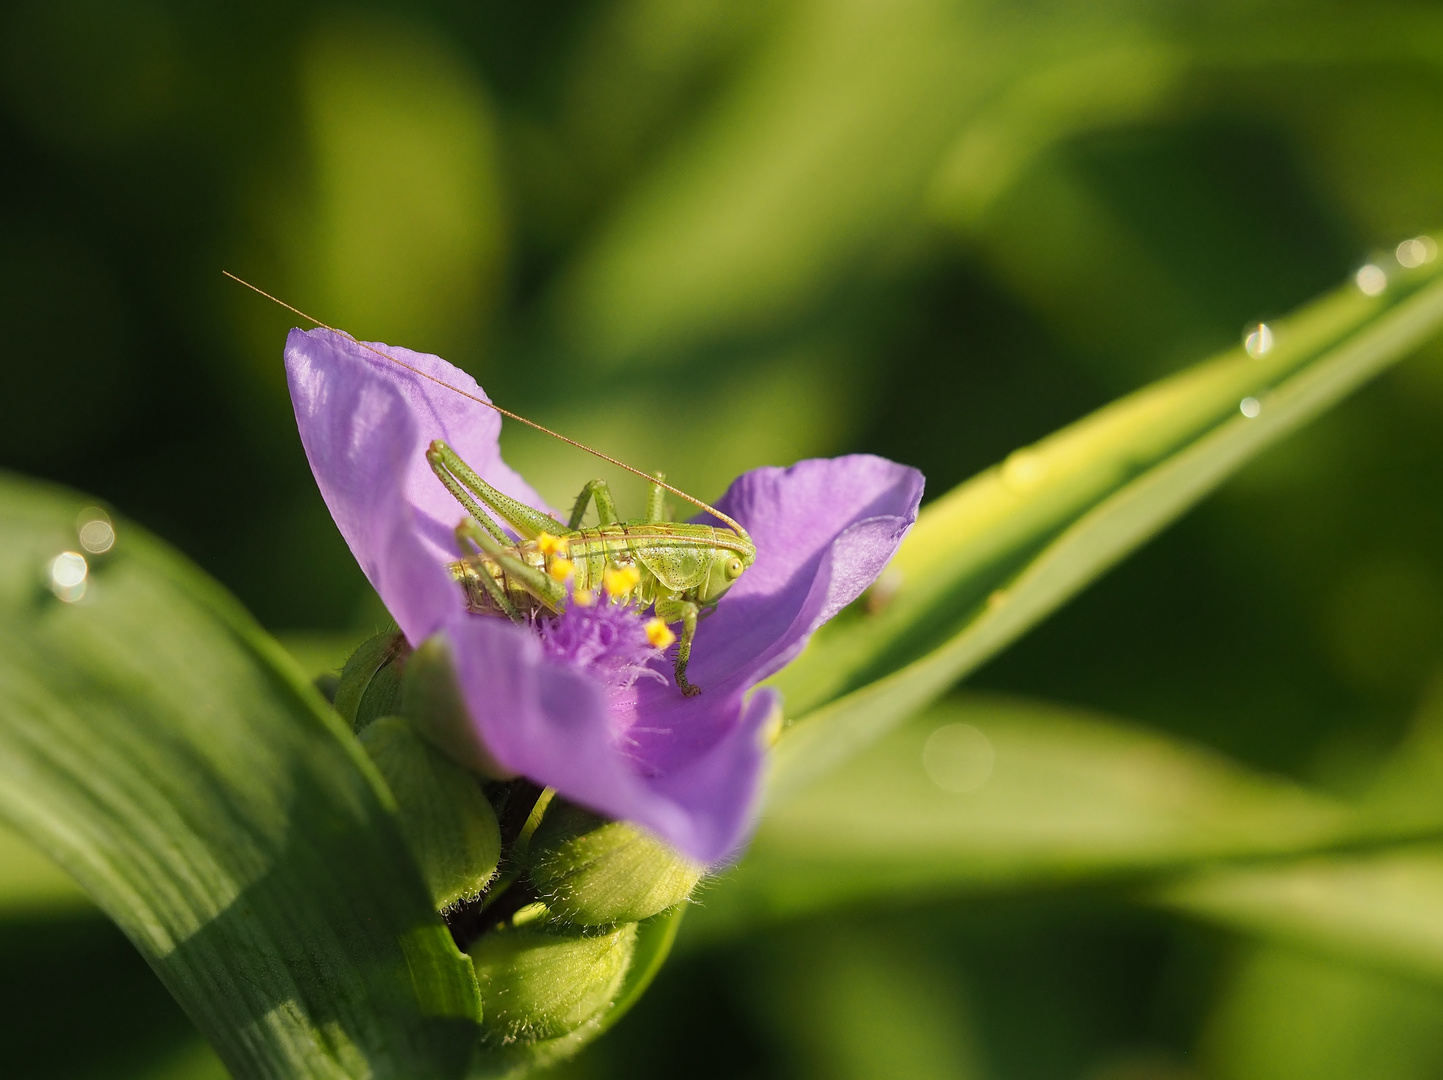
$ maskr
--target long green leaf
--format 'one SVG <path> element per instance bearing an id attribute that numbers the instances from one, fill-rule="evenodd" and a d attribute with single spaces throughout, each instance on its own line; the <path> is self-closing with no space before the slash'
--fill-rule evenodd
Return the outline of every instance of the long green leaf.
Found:
<path id="1" fill-rule="evenodd" d="M 1280 779 L 1255 774 L 1215 753 L 1088 712 L 1035 701 L 971 694 L 947 701 L 890 733 L 870 749 L 769 810 L 743 862 L 704 893 L 687 936 L 696 939 L 839 907 L 911 904 L 922 900 L 1104 880 L 1116 882 L 1169 873 L 1219 860 L 1289 856 L 1345 844 L 1438 834 L 1438 824 L 1380 825 L 1363 812 Z"/>
<path id="2" fill-rule="evenodd" d="M 77 546 L 78 496 L 9 478 L 0 480 L 0 815 L 65 868 L 124 930 L 237 1077 L 457 1077 L 469 1067 L 479 1006 L 473 974 L 433 910 L 397 827 L 389 795 L 352 738 L 285 656 L 219 588 L 140 530 L 121 523 L 113 552 L 92 558 L 84 597 L 65 603 L 46 584 L 52 558 Z"/>
<path id="3" fill-rule="evenodd" d="M 778 681 L 797 720 L 775 748 L 772 797 L 784 796 L 864 747 L 1003 648 L 1135 548 L 1194 505 L 1259 452 L 1308 421 L 1425 340 L 1443 321 L 1443 288 L 1436 265 L 1408 272 L 1384 259 L 1392 277 L 1387 291 L 1373 297 L 1348 284 L 1275 327 L 1277 346 L 1259 360 L 1240 349 L 1121 400 L 963 485 L 928 508 L 893 562 L 902 584 L 889 609 L 873 619 L 855 617 L 817 643 Z M 1251 418 L 1239 411 L 1243 398 L 1252 397 L 1262 410 Z M 943 633 L 943 644 L 924 652 Z"/>
<path id="4" fill-rule="evenodd" d="M 38 849 L 8 828 L 0 827 L 0 919 L 38 914 L 93 914 L 95 909 L 82 889 Z"/>
<path id="5" fill-rule="evenodd" d="M 1349 960 L 1443 983 L 1443 847 L 1420 846 L 1345 857 L 1316 858 L 1279 866 L 1217 870 L 1191 875 L 1152 894 L 1152 899 L 1166 907 L 1253 934 L 1288 942 Z"/>
<path id="6" fill-rule="evenodd" d="M 1280 940 L 1357 963 L 1443 983 L 1443 847 L 1435 842 L 1396 846 L 1388 850 L 1342 853 L 1264 865 L 1202 869 L 1147 894 L 1163 906 L 1255 935 Z M 1439 828 L 1443 807 L 1437 795 L 1443 776 L 1443 700 L 1434 694 L 1423 706 L 1410 735 L 1378 773 L 1359 804 L 1377 832 L 1426 834 Z"/>

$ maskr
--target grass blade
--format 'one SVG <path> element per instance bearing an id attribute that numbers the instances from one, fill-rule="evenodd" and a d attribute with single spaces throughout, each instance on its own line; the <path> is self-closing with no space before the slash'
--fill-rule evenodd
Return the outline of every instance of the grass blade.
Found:
<path id="1" fill-rule="evenodd" d="M 284 654 L 220 588 L 140 530 L 120 523 L 113 552 L 91 557 L 84 595 L 65 603 L 47 585 L 52 558 L 77 544 L 78 496 L 7 477 L 0 480 L 0 815 L 65 868 L 124 930 L 237 1078 L 353 1077 L 440 1078 L 463 1075 L 474 1047 L 478 1004 L 474 975 L 433 910 L 397 826 L 387 793 L 356 743 Z"/>
<path id="2" fill-rule="evenodd" d="M 943 703 L 884 736 L 867 754 L 853 759 L 768 811 L 744 861 L 703 895 L 688 936 L 704 936 L 840 907 L 905 905 L 945 897 L 1153 877 L 1222 859 L 1284 857 L 1327 848 L 1372 833 L 1368 819 L 1350 807 L 1281 779 L 1257 774 L 1213 752 L 1086 711 L 1024 699 L 970 693 Z M 946 736 L 961 726 L 970 742 L 948 746 Z"/>
<path id="3" fill-rule="evenodd" d="M 1216 870 L 1195 874 L 1151 894 L 1153 900 L 1167 908 L 1251 934 L 1285 942 L 1354 962 L 1443 984 L 1443 862 L 1443 849 L 1433 844 L 1343 857 L 1307 859 L 1284 865 Z"/>
<path id="4" fill-rule="evenodd" d="M 945 691 L 1211 492 L 1241 466 L 1415 348 L 1443 324 L 1443 286 L 1436 265 L 1410 272 L 1382 259 L 1392 279 L 1383 294 L 1368 296 L 1351 283 L 1275 326 L 1277 347 L 1257 361 L 1239 349 L 1115 403 L 955 489 L 927 509 L 893 563 L 904 582 L 890 608 L 874 619 L 854 616 L 825 637 L 778 679 L 795 720 L 775 749 L 772 776 L 772 797 L 783 797 L 858 751 Z M 1261 410 L 1253 417 L 1242 414 L 1239 403 L 1250 396 Z"/>

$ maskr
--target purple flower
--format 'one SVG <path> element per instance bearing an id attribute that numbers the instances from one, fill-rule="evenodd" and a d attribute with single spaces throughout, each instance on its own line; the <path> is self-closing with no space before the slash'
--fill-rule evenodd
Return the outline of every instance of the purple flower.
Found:
<path id="1" fill-rule="evenodd" d="M 678 692 L 668 663 L 648 644 L 636 611 L 605 604 L 569 606 L 560 618 L 525 628 L 501 618 L 470 614 L 448 567 L 458 557 L 452 531 L 464 512 L 434 476 L 423 454 L 433 439 L 445 440 L 487 481 L 510 496 L 556 515 L 500 457 L 498 414 L 381 357 L 338 332 L 291 330 L 286 349 L 287 373 L 302 441 L 323 497 L 363 570 L 413 646 L 435 634 L 445 635 L 477 736 L 493 761 L 598 812 L 646 827 L 698 861 L 711 863 L 736 850 L 752 825 L 768 727 L 781 706 L 775 690 L 752 688 L 796 657 L 816 629 L 859 595 L 884 567 L 915 518 L 924 483 L 918 471 L 869 455 L 803 461 L 790 468 L 760 468 L 737 478 L 717 506 L 751 532 L 758 558 L 697 629 L 689 676 L 704 692 L 690 699 Z M 474 379 L 437 357 L 374 344 L 396 361 L 482 397 Z"/>

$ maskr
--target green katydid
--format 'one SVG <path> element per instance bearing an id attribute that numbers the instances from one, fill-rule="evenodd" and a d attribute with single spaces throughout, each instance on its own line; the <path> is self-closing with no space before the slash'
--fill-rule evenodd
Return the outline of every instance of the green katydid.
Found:
<path id="1" fill-rule="evenodd" d="M 224 270 L 223 274 L 324 329 L 344 335 L 364 349 L 444 388 L 650 481 L 646 518 L 622 522 L 605 479 L 590 480 L 583 488 L 566 523 L 505 495 L 481 479 L 445 442 L 433 441 L 425 455 L 433 471 L 466 514 L 455 529 L 460 558 L 450 565 L 472 611 L 522 622 L 559 614 L 568 603 L 591 603 L 603 592 L 607 601 L 654 609 L 646 630 L 653 644 L 663 648 L 675 639 L 668 624 L 681 625 L 680 644 L 673 664 L 677 687 L 688 697 L 701 692 L 686 675 L 698 619 L 713 607 L 756 558 L 756 549 L 745 529 L 725 513 L 653 476 L 448 383 L 307 314 Z M 724 527 L 666 521 L 663 501 L 667 491 L 716 517 Z M 594 503 L 599 524 L 588 529 L 580 526 L 587 508 Z M 495 518 L 509 526 L 519 539 L 509 536 Z"/>
<path id="2" fill-rule="evenodd" d="M 648 629 L 654 644 L 667 644 L 672 636 L 665 624 L 680 623 L 682 628 L 674 669 L 677 686 L 689 697 L 700 691 L 685 677 L 698 618 L 713 607 L 754 560 L 757 550 L 741 525 L 698 500 L 691 500 L 731 525 L 725 527 L 664 521 L 663 498 L 669 487 L 661 476 L 653 477 L 646 518 L 621 522 L 605 479 L 589 480 L 578 496 L 567 524 L 510 498 L 483 481 L 445 444 L 436 440 L 426 454 L 433 471 L 468 514 L 455 529 L 459 546 L 475 545 L 451 569 L 466 589 L 470 608 L 479 614 L 503 615 L 517 622 L 560 612 L 569 602 L 590 603 L 603 591 L 610 601 L 654 608 L 655 619 Z M 582 516 L 594 501 L 599 524 L 582 529 Z M 490 515 L 499 517 L 522 538 L 514 543 Z"/>

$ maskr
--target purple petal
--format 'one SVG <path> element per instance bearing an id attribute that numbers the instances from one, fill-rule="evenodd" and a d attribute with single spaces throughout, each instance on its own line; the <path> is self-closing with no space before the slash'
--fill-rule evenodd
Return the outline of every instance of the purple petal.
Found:
<path id="1" fill-rule="evenodd" d="M 758 693 L 743 707 L 740 695 L 716 696 L 705 705 L 703 721 L 708 730 L 727 734 L 662 777 L 636 761 L 629 713 L 615 709 L 600 684 L 564 664 L 548 659 L 534 633 L 501 620 L 460 614 L 446 626 L 459 683 L 478 735 L 491 757 L 506 768 L 555 789 L 570 800 L 611 817 L 632 821 L 655 833 L 692 858 L 710 864 L 734 850 L 750 829 L 764 749 L 759 735 L 774 707 L 775 695 L 769 691 Z"/>
<path id="2" fill-rule="evenodd" d="M 501 420 L 497 413 L 431 380 L 388 361 L 345 335 L 324 329 L 290 331 L 284 359 L 301 439 L 323 498 L 361 567 L 409 640 L 417 645 L 459 607 L 463 599 L 444 566 L 457 557 L 453 529 L 465 514 L 433 474 L 423 454 L 432 439 L 444 439 L 489 483 L 536 508 L 547 509 L 539 497 L 501 458 L 498 441 Z M 464 392 L 486 398 L 472 377 L 438 357 L 371 342 L 371 347 Z"/>
<path id="3" fill-rule="evenodd" d="M 662 687 L 640 687 L 638 710 L 664 719 L 661 725 L 688 734 L 648 747 L 646 758 L 662 771 L 697 752 L 692 743 L 719 735 L 691 717 L 691 712 L 712 693 L 728 694 L 751 686 L 779 670 L 802 650 L 814 630 L 863 593 L 887 564 L 916 516 L 924 481 L 919 471 L 868 454 L 804 461 L 786 469 L 762 467 L 738 478 L 717 505 L 747 528 L 759 551 L 755 562 L 698 628 L 688 676 L 704 690 L 698 698 L 684 699 Z"/>
<path id="4" fill-rule="evenodd" d="M 782 705 L 779 692 L 765 687 L 747 696 L 738 713 L 732 713 L 734 698 L 724 703 L 708 703 L 702 707 L 718 716 L 703 718 L 702 727 L 727 730 L 725 735 L 704 752 L 652 782 L 654 796 L 669 799 L 688 815 L 688 842 L 673 841 L 681 849 L 703 863 L 711 864 L 735 854 L 750 834 L 755 824 L 761 775 L 767 749 L 764 734 Z"/>
<path id="5" fill-rule="evenodd" d="M 747 527 L 758 547 L 758 559 L 698 630 L 690 674 L 704 690 L 698 698 L 682 698 L 672 680 L 636 682 L 625 701 L 611 701 L 609 716 L 595 715 L 572 728 L 560 718 L 530 726 L 524 739 L 507 730 L 501 719 L 481 725 L 481 735 L 501 762 L 604 813 L 638 822 L 698 859 L 711 863 L 737 849 L 752 825 L 764 752 L 759 735 L 780 701 L 774 691 L 746 692 L 798 654 L 813 631 L 872 584 L 914 520 L 922 491 L 921 473 L 876 457 L 856 456 L 803 462 L 789 469 L 759 469 L 738 479 L 719 506 Z M 499 680 L 478 678 L 467 697 L 482 709 Z M 604 748 L 593 737 L 605 730 Z"/>

